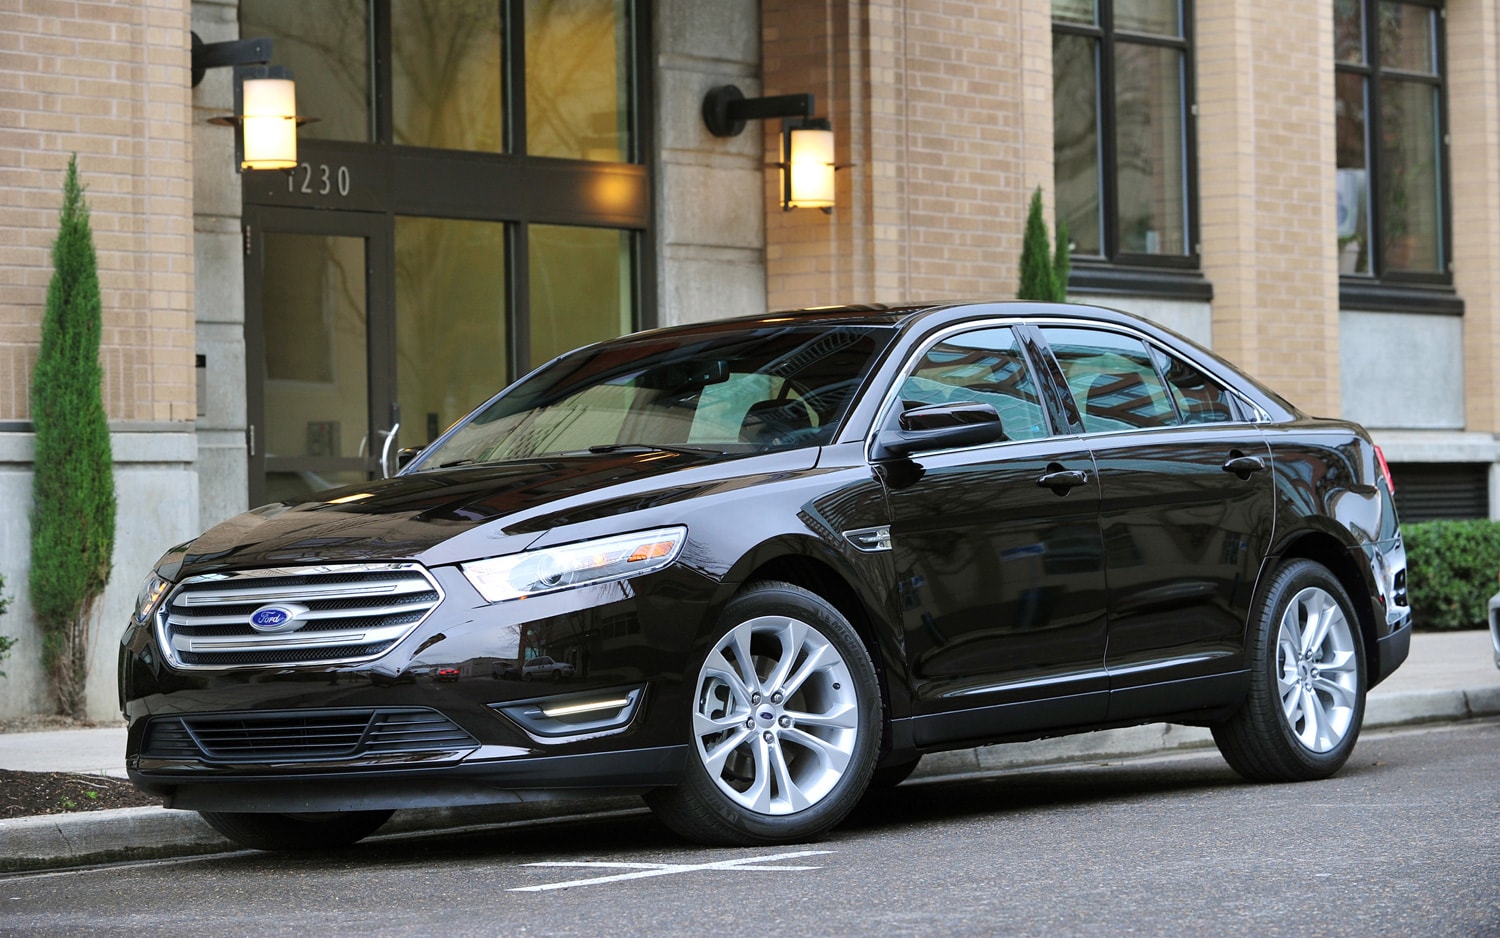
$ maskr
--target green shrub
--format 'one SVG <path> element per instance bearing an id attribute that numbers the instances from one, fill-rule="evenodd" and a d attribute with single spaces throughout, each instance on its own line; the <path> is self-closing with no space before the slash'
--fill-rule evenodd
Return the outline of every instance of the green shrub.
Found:
<path id="1" fill-rule="evenodd" d="M 1054 259 L 1047 227 L 1043 214 L 1041 190 L 1038 186 L 1031 198 L 1024 232 L 1020 266 L 1020 283 L 1017 294 L 1017 299 L 1043 301 L 1064 301 L 1068 259 L 1066 258 L 1065 229 L 1060 232 L 1059 249 Z M 1060 272 L 1055 267 L 1061 261 L 1063 268 Z"/>
<path id="2" fill-rule="evenodd" d="M 1402 528 L 1407 552 L 1409 597 L 1416 629 L 1429 631 L 1444 631 L 1487 627 L 1487 599 L 1497 591 L 1497 573 L 1500 569 L 1500 522 L 1474 520 L 1470 521 L 1436 521 L 1404 524 Z"/>
<path id="3" fill-rule="evenodd" d="M 102 395 L 102 369 L 99 358 L 102 323 L 102 304 L 88 210 L 79 181 L 76 156 L 70 160 L 65 177 L 58 235 L 52 247 L 53 276 L 49 284 L 40 347 L 31 388 L 31 415 L 35 436 L 29 585 L 35 619 L 42 636 L 42 658 L 53 685 L 61 714 L 84 717 L 88 653 L 95 608 L 108 580 L 115 530 L 115 499 L 110 442 Z"/>

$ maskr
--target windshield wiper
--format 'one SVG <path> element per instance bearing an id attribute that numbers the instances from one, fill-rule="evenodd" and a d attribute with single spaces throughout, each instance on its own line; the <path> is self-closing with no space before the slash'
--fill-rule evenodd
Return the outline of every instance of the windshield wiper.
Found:
<path id="1" fill-rule="evenodd" d="M 628 443 L 618 444 L 601 444 L 588 447 L 588 453 L 598 454 L 622 452 L 666 452 L 687 455 L 724 455 L 723 450 L 706 447 L 678 446 L 674 445 Z"/>

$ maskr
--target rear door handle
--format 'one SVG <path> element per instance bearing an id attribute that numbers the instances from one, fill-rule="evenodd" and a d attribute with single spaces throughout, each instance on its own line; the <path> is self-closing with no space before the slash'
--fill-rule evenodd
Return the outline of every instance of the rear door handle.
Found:
<path id="1" fill-rule="evenodd" d="M 1232 451 L 1231 456 L 1222 466 L 1223 470 L 1231 473 L 1243 480 L 1247 480 L 1252 473 L 1265 469 L 1265 462 L 1261 457 L 1246 455 L 1237 451 Z"/>
<path id="2" fill-rule="evenodd" d="M 1050 471 L 1040 477 L 1037 481 L 1038 486 L 1052 489 L 1058 495 L 1065 495 L 1073 488 L 1088 483 L 1088 476 L 1086 472 L 1078 470 L 1065 470 L 1060 467 L 1053 469 L 1049 466 Z"/>

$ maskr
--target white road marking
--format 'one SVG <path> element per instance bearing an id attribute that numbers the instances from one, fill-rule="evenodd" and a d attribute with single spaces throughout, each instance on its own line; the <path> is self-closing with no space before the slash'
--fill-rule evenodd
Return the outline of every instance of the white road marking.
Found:
<path id="1" fill-rule="evenodd" d="M 718 871 L 742 870 L 757 871 L 809 871 L 822 868 L 817 866 L 768 866 L 764 864 L 804 857 L 829 854 L 834 851 L 801 851 L 777 855 L 750 857 L 699 864 L 666 864 L 596 861 L 571 861 L 539 862 L 526 865 L 533 867 L 559 867 L 632 870 L 626 873 L 534 886 L 513 888 L 507 891 L 545 891 L 623 881 L 642 878 L 711 870 Z"/>

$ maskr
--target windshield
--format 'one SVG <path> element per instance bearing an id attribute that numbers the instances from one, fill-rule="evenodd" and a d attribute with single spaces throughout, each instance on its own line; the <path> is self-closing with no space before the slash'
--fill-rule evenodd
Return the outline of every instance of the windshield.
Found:
<path id="1" fill-rule="evenodd" d="M 705 450 L 714 453 L 751 453 L 829 443 L 872 363 L 893 334 L 887 327 L 794 325 L 733 331 L 683 334 L 657 333 L 608 343 L 565 356 L 518 383 L 473 414 L 452 433 L 421 455 L 412 471 L 567 453 L 599 452 L 630 448 Z"/>

